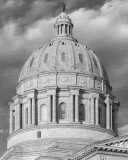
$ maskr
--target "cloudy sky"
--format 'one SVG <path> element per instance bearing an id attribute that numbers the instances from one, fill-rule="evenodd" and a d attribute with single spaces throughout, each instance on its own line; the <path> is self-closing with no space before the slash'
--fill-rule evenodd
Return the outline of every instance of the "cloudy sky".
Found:
<path id="1" fill-rule="evenodd" d="M 6 148 L 6 138 L 8 137 L 9 119 L 9 112 L 8 103 L 15 94 L 15 89 L 18 83 L 18 78 L 23 65 L 30 55 L 31 55 L 32 51 L 45 44 L 54 37 L 54 29 L 53 27 L 56 16 L 61 13 L 61 8 L 62 0 L 0 0 L 0 157 Z M 117 97 L 121 104 L 119 112 L 119 126 L 120 134 L 124 134 L 128 133 L 128 73 L 128 0 L 65 0 L 66 6 L 66 12 L 68 13 L 74 24 L 74 37 L 82 44 L 86 45 L 90 49 L 94 50 L 94 51 L 103 63 L 107 71 L 111 86 L 113 87 L 113 95 Z"/>

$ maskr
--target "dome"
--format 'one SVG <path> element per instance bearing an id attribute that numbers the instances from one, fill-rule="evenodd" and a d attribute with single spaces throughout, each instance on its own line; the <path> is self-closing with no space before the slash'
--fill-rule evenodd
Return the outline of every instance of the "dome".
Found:
<path id="1" fill-rule="evenodd" d="M 87 46 L 84 46 L 78 43 L 71 40 L 61 39 L 60 40 L 56 39 L 58 40 L 53 40 L 49 42 L 49 43 L 42 47 L 38 47 L 40 48 L 32 54 L 25 64 L 22 70 L 20 75 L 19 82 L 30 76 L 39 74 L 46 71 L 61 71 L 76 72 L 80 72 L 88 74 L 93 74 L 102 78 L 108 81 L 108 77 L 104 68 L 99 59 L 93 51 L 88 49 Z"/>

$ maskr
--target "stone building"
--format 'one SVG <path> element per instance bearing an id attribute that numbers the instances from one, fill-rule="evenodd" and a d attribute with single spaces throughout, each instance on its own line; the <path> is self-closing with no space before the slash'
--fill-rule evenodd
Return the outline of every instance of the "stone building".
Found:
<path id="1" fill-rule="evenodd" d="M 54 25 L 56 35 L 50 42 L 34 51 L 25 64 L 20 74 L 18 85 L 16 89 L 17 93 L 15 97 L 12 98 L 14 102 L 9 102 L 10 114 L 10 133 L 7 139 L 7 149 L 1 158 L 1 160 L 41 160 L 45 159 L 52 160 L 52 159 L 61 160 L 124 160 L 128 159 L 128 140 L 127 136 L 118 137 L 118 114 L 119 102 L 113 100 L 116 98 L 111 94 L 112 88 L 109 83 L 108 76 L 102 63 L 93 51 L 88 49 L 87 46 L 81 45 L 73 36 L 73 24 L 63 8 L 63 12 L 58 16 Z"/>

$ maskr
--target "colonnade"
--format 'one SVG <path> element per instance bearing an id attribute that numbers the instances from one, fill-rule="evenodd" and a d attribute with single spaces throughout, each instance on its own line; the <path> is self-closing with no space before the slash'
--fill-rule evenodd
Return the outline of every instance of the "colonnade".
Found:
<path id="1" fill-rule="evenodd" d="M 72 37 L 72 27 L 74 27 L 70 24 L 67 24 L 63 23 L 65 24 L 61 23 L 63 24 L 58 24 L 56 27 L 56 28 L 57 35 L 71 35 Z"/>
<path id="2" fill-rule="evenodd" d="M 17 103 L 13 109 L 10 109 L 10 133 L 12 133 L 14 129 L 16 130 L 24 128 L 26 126 L 25 121 L 25 109 L 23 104 L 21 103 Z M 112 103 L 107 97 L 105 101 L 106 104 L 104 112 L 102 113 L 102 117 L 106 117 L 104 119 L 105 127 L 103 127 L 109 130 L 112 129 L 117 131 L 118 121 L 118 117 L 117 113 L 118 111 L 117 107 L 114 107 L 113 109 Z M 79 92 L 77 92 L 73 93 L 73 90 L 70 94 L 70 105 L 68 109 L 68 117 L 67 121 L 68 121 L 71 123 L 79 123 Z M 52 93 L 47 95 L 47 123 L 57 123 L 58 119 L 59 119 L 57 113 L 58 112 L 56 96 L 56 92 Z M 33 98 L 28 98 L 28 108 L 27 106 L 28 111 L 28 115 L 27 124 L 29 126 L 38 124 L 40 121 L 40 106 L 38 105 L 36 105 L 36 100 L 33 96 Z M 94 125 L 100 125 L 100 120 L 101 116 L 99 112 L 99 107 L 100 109 L 99 102 L 99 98 L 95 97 L 91 97 L 90 100 L 90 113 L 89 118 L 90 116 L 90 120 L 89 124 Z M 15 124 L 13 119 L 15 116 Z M 114 120 L 113 118 L 114 116 Z M 113 123 L 114 121 L 114 125 Z"/>

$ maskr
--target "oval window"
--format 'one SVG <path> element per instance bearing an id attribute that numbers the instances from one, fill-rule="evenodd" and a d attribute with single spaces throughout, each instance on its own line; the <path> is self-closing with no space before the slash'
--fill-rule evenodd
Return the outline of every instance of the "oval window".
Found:
<path id="1" fill-rule="evenodd" d="M 65 59 L 65 53 L 63 51 L 61 54 L 61 59 L 64 63 Z"/>
<path id="2" fill-rule="evenodd" d="M 30 67 L 32 67 L 34 59 L 33 57 L 30 63 Z"/>
<path id="3" fill-rule="evenodd" d="M 79 60 L 82 64 L 83 62 L 83 58 L 81 53 L 79 53 Z"/>
<path id="4" fill-rule="evenodd" d="M 48 58 L 48 54 L 46 54 L 45 53 L 44 62 L 47 62 Z"/>

